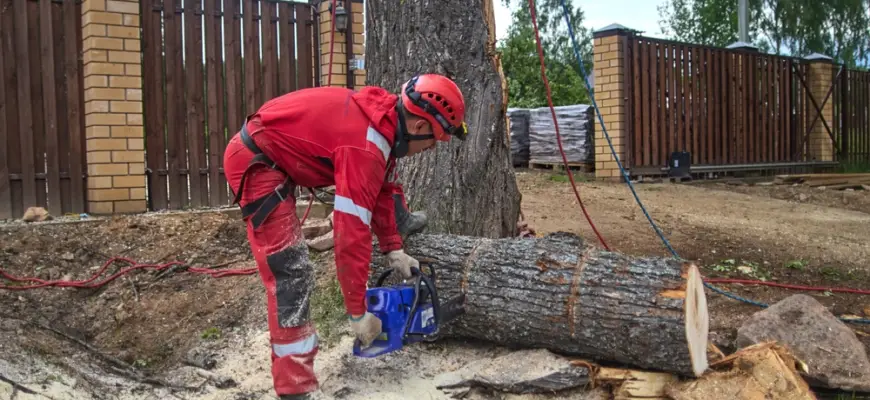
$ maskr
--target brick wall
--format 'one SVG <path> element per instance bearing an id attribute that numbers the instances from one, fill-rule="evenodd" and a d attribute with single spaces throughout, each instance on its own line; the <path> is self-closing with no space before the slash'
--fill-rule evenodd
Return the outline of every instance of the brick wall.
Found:
<path id="1" fill-rule="evenodd" d="M 822 116 L 815 124 L 808 139 L 808 161 L 834 161 L 834 150 L 833 143 L 827 130 L 821 120 L 822 117 L 831 127 L 833 119 L 833 101 L 829 98 L 822 108 Z M 834 73 L 834 66 L 830 58 L 822 55 L 815 55 L 808 57 L 810 63 L 807 81 L 810 87 L 810 92 L 820 106 L 831 86 Z M 808 108 L 808 121 L 812 121 L 816 117 L 817 111 L 810 101 Z"/>
<path id="2" fill-rule="evenodd" d="M 123 0 L 83 0 L 82 9 L 84 90 L 88 184 L 88 207 L 91 214 L 142 212 L 146 210 L 144 131 L 143 130 L 139 2 Z"/>
<path id="3" fill-rule="evenodd" d="M 353 70 L 353 82 L 348 82 L 348 60 L 346 48 L 347 40 L 347 35 L 340 30 L 341 26 L 335 25 L 334 42 L 332 46 L 332 72 L 329 71 L 330 53 L 331 42 L 333 37 L 331 33 L 332 15 L 330 7 L 333 1 L 323 1 L 319 7 L 320 25 L 319 31 L 320 35 L 321 85 L 326 87 L 329 82 L 331 86 L 346 87 L 362 87 L 365 83 L 365 70 Z M 363 31 L 364 33 L 364 20 L 363 15 L 364 3 L 359 0 L 336 1 L 337 5 L 343 5 L 352 19 L 352 50 L 354 57 L 363 57 L 365 53 Z M 331 82 L 329 81 L 331 73 Z"/>
<path id="4" fill-rule="evenodd" d="M 624 71 L 625 31 L 620 29 L 604 29 L 594 33 L 594 93 L 603 120 L 613 145 L 621 161 L 625 156 L 625 128 L 626 108 L 624 90 Z M 616 161 L 612 153 L 601 128 L 596 125 L 594 142 L 595 146 L 595 172 L 596 178 L 617 180 L 622 178 Z"/>

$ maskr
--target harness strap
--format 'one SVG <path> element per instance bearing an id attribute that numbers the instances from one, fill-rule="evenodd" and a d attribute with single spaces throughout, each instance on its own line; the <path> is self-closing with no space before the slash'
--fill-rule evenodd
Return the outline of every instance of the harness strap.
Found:
<path id="1" fill-rule="evenodd" d="M 247 176 L 252 166 L 256 164 L 263 164 L 286 175 L 285 181 L 274 189 L 270 194 L 263 196 L 241 208 L 243 220 L 253 214 L 252 222 L 254 229 L 258 228 L 282 201 L 286 200 L 292 193 L 296 185 L 289 175 L 264 153 L 256 144 L 250 136 L 245 123 L 240 130 L 240 137 L 245 146 L 253 153 L 255 154 L 241 178 L 238 190 L 234 199 L 233 204 L 239 203 L 245 186 Z"/>

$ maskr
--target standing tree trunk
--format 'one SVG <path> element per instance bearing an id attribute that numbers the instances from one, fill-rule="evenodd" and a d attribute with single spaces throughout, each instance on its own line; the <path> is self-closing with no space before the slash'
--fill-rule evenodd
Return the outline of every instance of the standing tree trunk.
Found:
<path id="1" fill-rule="evenodd" d="M 411 210 L 424 210 L 429 218 L 428 232 L 460 234 L 487 237 L 515 236 L 520 207 L 520 196 L 511 164 L 505 116 L 504 88 L 486 18 L 492 0 L 442 0 L 434 1 L 412 0 L 367 0 L 367 40 L 366 59 L 368 84 L 382 87 L 398 93 L 403 83 L 417 73 L 440 73 L 453 79 L 463 92 L 466 104 L 466 118 L 470 134 L 467 141 L 452 140 L 449 144 L 399 162 L 399 172 Z"/>

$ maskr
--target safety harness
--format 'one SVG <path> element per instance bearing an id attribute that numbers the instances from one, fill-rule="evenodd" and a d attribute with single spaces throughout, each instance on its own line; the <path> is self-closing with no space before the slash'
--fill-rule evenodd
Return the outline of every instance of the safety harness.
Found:
<path id="1" fill-rule="evenodd" d="M 257 229 L 276 208 L 292 194 L 296 187 L 295 183 L 287 172 L 282 169 L 259 148 L 250 136 L 247 129 L 247 120 L 240 130 L 240 137 L 243 143 L 251 152 L 255 154 L 242 176 L 233 204 L 239 203 L 245 186 L 247 176 L 252 166 L 259 164 L 263 164 L 284 174 L 286 178 L 284 182 L 276 187 L 270 194 L 261 197 L 243 207 L 240 205 L 243 219 L 253 215 L 251 222 L 254 229 Z"/>

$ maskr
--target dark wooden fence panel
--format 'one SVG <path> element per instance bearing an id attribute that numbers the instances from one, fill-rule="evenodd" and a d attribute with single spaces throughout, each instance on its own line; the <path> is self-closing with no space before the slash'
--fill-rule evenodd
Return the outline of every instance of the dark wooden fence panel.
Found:
<path id="1" fill-rule="evenodd" d="M 77 2 L 54 2 L 50 0 L 0 0 L 0 54 L 4 55 L 0 60 L 0 218 L 19 218 L 27 207 L 36 206 L 44 207 L 53 215 L 86 212 L 84 129 L 81 60 L 81 5 Z"/>
<path id="2" fill-rule="evenodd" d="M 870 163 L 870 72 L 846 69 L 841 75 L 835 90 L 834 99 L 838 100 L 839 105 L 835 109 L 835 115 L 838 143 L 841 156 L 841 162 L 852 164 L 859 164 L 866 168 Z"/>
<path id="3" fill-rule="evenodd" d="M 223 171 L 223 152 L 230 137 L 236 133 L 247 115 L 256 111 L 264 102 L 290 91 L 314 86 L 313 72 L 314 60 L 313 46 L 315 15 L 311 4 L 269 0 L 142 0 L 143 69 L 145 113 L 146 153 L 150 210 L 229 205 L 230 194 Z"/>
<path id="4" fill-rule="evenodd" d="M 803 161 L 804 153 L 797 146 L 806 130 L 801 121 L 806 117 L 806 90 L 795 75 L 796 70 L 806 76 L 806 65 L 795 59 L 758 53 L 694 45 L 638 36 L 627 36 L 629 89 L 627 109 L 630 120 L 626 161 L 630 168 L 640 171 L 658 171 L 665 167 L 673 152 L 690 151 L 692 166 L 725 166 L 729 165 L 790 163 Z"/>

